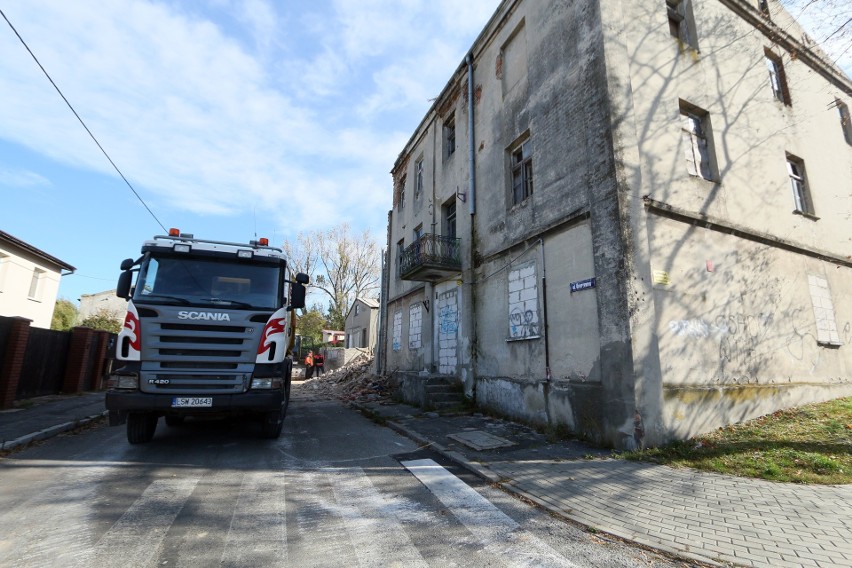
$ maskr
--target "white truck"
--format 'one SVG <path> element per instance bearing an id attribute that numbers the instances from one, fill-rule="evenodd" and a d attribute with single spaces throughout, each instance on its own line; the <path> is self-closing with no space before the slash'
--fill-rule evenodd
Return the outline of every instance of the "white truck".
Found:
<path id="1" fill-rule="evenodd" d="M 111 426 L 126 424 L 128 441 L 132 444 L 150 442 L 162 415 L 169 426 L 179 425 L 187 416 L 248 416 L 258 418 L 262 437 L 279 438 L 289 401 L 292 370 L 292 348 L 295 335 L 295 309 L 304 307 L 308 275 L 299 273 L 291 280 L 288 265 L 282 249 L 269 246 L 266 238 L 244 244 L 200 239 L 172 228 L 167 235 L 157 236 L 143 243 L 141 258 L 123 260 L 116 294 L 128 300 L 127 316 L 115 344 L 115 366 L 109 377 L 105 402 Z"/>

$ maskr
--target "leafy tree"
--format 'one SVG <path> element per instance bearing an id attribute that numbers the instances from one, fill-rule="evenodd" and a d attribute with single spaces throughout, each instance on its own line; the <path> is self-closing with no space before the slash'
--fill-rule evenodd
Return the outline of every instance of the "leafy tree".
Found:
<path id="1" fill-rule="evenodd" d="M 348 224 L 343 223 L 324 231 L 298 234 L 296 242 L 284 241 L 283 248 L 294 270 L 308 274 L 310 278 L 309 291 L 317 291 L 328 300 L 328 326 L 342 331 L 344 324 L 344 319 L 355 298 L 375 296 L 379 286 L 381 267 L 380 247 L 367 230 L 354 235 Z"/>
<path id="2" fill-rule="evenodd" d="M 59 299 L 56 303 L 52 317 L 51 326 L 51 330 L 64 331 L 68 331 L 75 325 L 78 315 L 78 311 L 75 305 L 70 301 L 66 299 Z"/>
<path id="3" fill-rule="evenodd" d="M 122 329 L 122 321 L 116 313 L 106 308 L 101 308 L 94 314 L 83 320 L 79 325 L 85 327 L 117 333 Z"/>
<path id="4" fill-rule="evenodd" d="M 326 319 L 323 315 L 319 305 L 315 304 L 305 313 L 297 318 L 297 333 L 304 337 L 312 338 L 314 344 L 319 344 L 322 340 L 322 331 L 326 326 Z"/>

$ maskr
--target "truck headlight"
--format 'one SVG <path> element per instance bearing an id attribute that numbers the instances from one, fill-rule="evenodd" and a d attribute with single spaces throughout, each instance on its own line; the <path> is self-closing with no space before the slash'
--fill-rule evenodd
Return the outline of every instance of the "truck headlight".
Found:
<path id="1" fill-rule="evenodd" d="M 112 389 L 133 390 L 138 390 L 138 375 L 134 374 L 110 374 L 108 381 L 108 388 Z"/>
<path id="2" fill-rule="evenodd" d="M 283 381 L 281 378 L 253 378 L 251 382 L 251 388 L 260 390 L 261 389 L 269 390 L 274 389 L 279 389 L 282 387 Z"/>

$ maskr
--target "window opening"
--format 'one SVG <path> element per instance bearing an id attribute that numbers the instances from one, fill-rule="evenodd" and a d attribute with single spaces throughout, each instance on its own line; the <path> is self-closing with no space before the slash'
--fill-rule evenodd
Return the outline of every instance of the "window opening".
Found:
<path id="1" fill-rule="evenodd" d="M 415 190 L 414 195 L 415 199 L 419 198 L 422 193 L 424 184 L 423 175 L 423 158 L 417 160 L 415 164 Z"/>
<path id="2" fill-rule="evenodd" d="M 454 116 L 451 116 L 444 124 L 444 158 L 446 159 L 450 157 L 455 153 L 456 147 L 456 133 Z"/>
<path id="3" fill-rule="evenodd" d="M 685 146 L 685 154 L 688 173 L 693 176 L 698 176 L 712 181 L 713 177 L 706 115 L 700 115 L 695 112 L 681 109 L 681 122 L 682 136 Z"/>
<path id="4" fill-rule="evenodd" d="M 813 210 L 810 201 L 809 192 L 805 175 L 805 170 L 803 160 L 787 155 L 787 168 L 793 194 L 795 207 L 794 211 L 798 213 L 813 215 Z"/>
<path id="5" fill-rule="evenodd" d="M 779 57 L 767 49 L 765 52 L 765 61 L 769 74 L 770 84 L 774 98 L 786 105 L 791 105 L 783 64 L 780 57 Z"/>
<path id="6" fill-rule="evenodd" d="M 533 175 L 531 153 L 531 141 L 527 140 L 512 152 L 512 180 L 513 204 L 517 205 L 532 195 L 533 191 Z"/>

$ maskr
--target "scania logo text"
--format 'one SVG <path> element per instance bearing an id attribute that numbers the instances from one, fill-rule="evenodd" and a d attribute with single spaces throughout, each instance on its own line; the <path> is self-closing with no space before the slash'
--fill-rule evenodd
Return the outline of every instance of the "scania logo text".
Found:
<path id="1" fill-rule="evenodd" d="M 225 313 L 188 311 L 181 311 L 177 313 L 179 319 L 199 320 L 222 321 L 230 321 L 229 314 Z"/>

